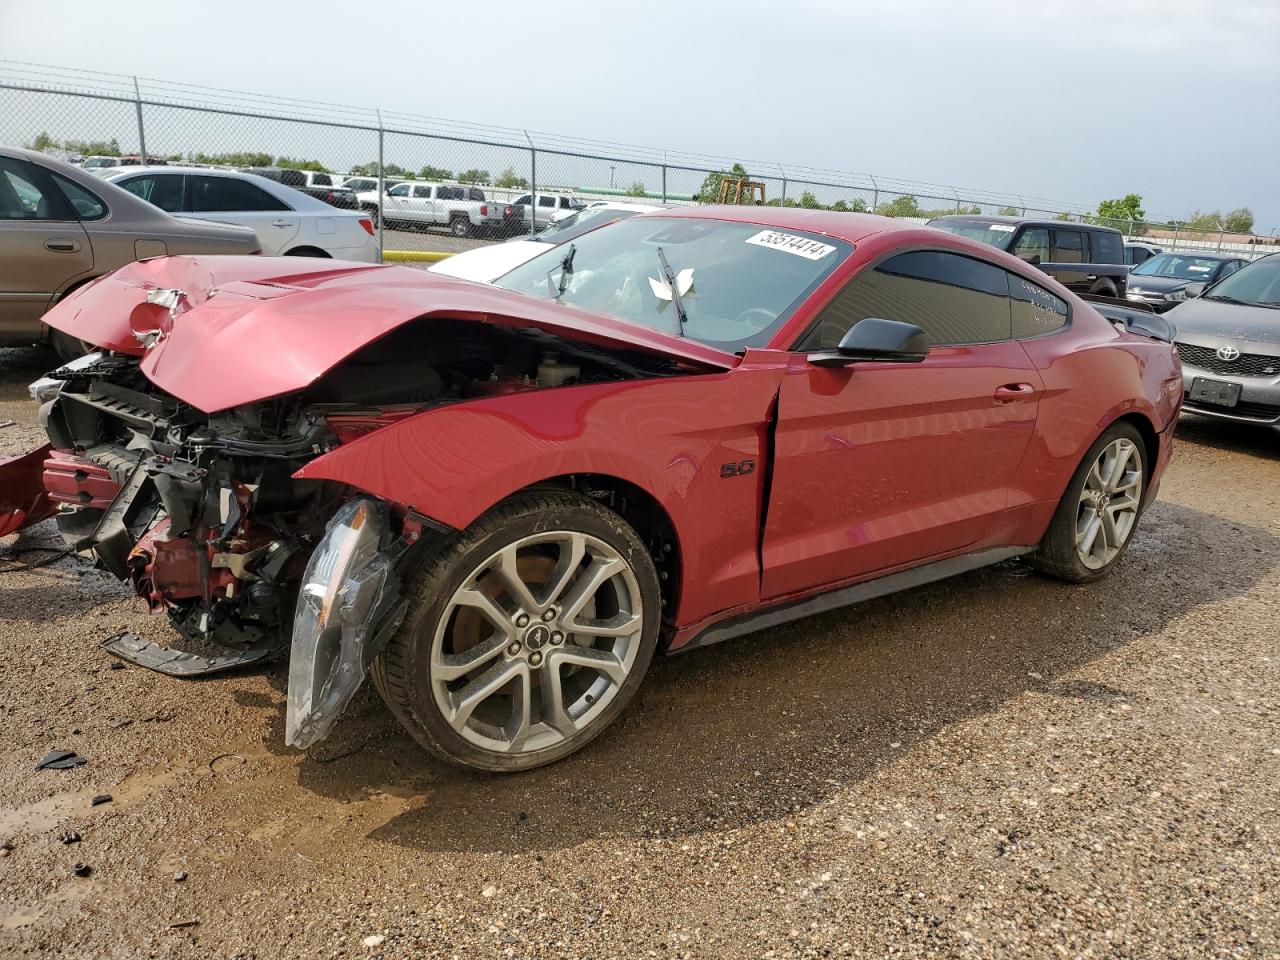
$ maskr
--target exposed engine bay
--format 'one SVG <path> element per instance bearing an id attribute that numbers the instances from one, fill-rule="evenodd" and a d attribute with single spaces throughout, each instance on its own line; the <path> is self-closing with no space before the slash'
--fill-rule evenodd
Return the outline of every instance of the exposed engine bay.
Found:
<path id="1" fill-rule="evenodd" d="M 356 352 L 301 391 L 208 414 L 156 388 L 143 374 L 137 357 L 99 351 L 67 365 L 33 385 L 53 450 L 44 465 L 44 485 L 57 509 L 58 526 L 71 549 L 90 552 L 101 566 L 131 585 L 155 613 L 167 615 L 184 638 L 240 649 L 284 646 L 294 617 L 298 584 L 327 523 L 354 492 L 336 483 L 292 478 L 309 459 L 431 407 L 491 396 L 677 373 L 677 365 L 665 358 L 571 341 L 540 330 L 434 319 L 409 323 Z M 384 522 L 402 550 L 433 522 L 392 505 Z"/>

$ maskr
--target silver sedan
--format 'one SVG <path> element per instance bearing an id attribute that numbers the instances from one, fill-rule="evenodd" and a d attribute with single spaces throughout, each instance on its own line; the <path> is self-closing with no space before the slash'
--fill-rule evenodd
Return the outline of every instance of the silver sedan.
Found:
<path id="1" fill-rule="evenodd" d="M 1205 290 L 1202 284 L 1188 285 L 1188 300 L 1166 315 L 1176 329 L 1176 344 L 1184 371 L 1184 412 L 1259 424 L 1280 425 L 1280 254 L 1273 254 L 1251 263 Z"/>

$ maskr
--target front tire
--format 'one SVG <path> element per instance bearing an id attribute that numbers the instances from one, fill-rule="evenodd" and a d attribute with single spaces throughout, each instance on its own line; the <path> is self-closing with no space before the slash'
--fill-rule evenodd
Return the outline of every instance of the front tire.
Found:
<path id="1" fill-rule="evenodd" d="M 499 505 L 462 532 L 430 548 L 407 579 L 408 615 L 372 668 L 375 685 L 406 730 L 432 754 L 454 765 L 487 772 L 518 772 L 551 763 L 585 746 L 613 721 L 638 689 L 656 648 L 661 608 L 658 577 L 642 540 L 622 518 L 598 502 L 570 491 L 546 490 L 521 494 Z"/>
<path id="2" fill-rule="evenodd" d="M 1140 515 L 1147 477 L 1144 442 L 1135 427 L 1122 421 L 1110 427 L 1095 441 L 1077 469 L 1062 498 L 1037 553 L 1031 559 L 1031 563 L 1045 573 L 1072 582 L 1089 582 L 1106 576 L 1127 550 Z"/>

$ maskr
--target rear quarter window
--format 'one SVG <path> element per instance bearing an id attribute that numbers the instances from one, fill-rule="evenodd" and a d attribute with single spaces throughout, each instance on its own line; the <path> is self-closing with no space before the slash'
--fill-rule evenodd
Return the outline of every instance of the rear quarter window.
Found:
<path id="1" fill-rule="evenodd" d="M 1066 328 L 1069 321 L 1069 314 L 1066 302 L 1042 287 L 1014 273 L 1008 273 L 1008 281 L 1011 304 L 1012 330 L 1014 339 L 1029 339 L 1057 332 Z"/>

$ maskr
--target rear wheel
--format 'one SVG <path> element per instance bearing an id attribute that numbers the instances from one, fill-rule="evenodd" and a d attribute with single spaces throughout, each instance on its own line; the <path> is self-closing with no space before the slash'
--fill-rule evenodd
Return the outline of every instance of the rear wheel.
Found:
<path id="1" fill-rule="evenodd" d="M 453 235 L 460 238 L 465 238 L 470 236 L 472 231 L 470 222 L 467 218 L 458 216 L 453 218 L 450 222 L 450 230 Z"/>
<path id="2" fill-rule="evenodd" d="M 1118 423 L 1105 431 L 1089 450 L 1069 484 L 1037 553 L 1031 562 L 1044 572 L 1074 582 L 1085 582 L 1098 579 L 1109 573 L 1128 547 L 1139 518 L 1146 479 L 1144 443 L 1136 428 L 1127 423 Z"/>
<path id="3" fill-rule="evenodd" d="M 304 246 L 291 249 L 284 254 L 287 256 L 312 257 L 321 258 L 331 258 L 327 252 L 315 247 Z"/>
<path id="4" fill-rule="evenodd" d="M 553 762 L 583 747 L 613 721 L 637 690 L 656 648 L 660 607 L 658 580 L 650 556 L 636 532 L 614 512 L 588 498 L 566 491 L 542 491 L 513 497 L 423 558 L 405 586 L 411 609 L 373 668 L 374 682 L 396 717 L 424 747 L 449 763 L 483 771 L 514 772 Z"/>

